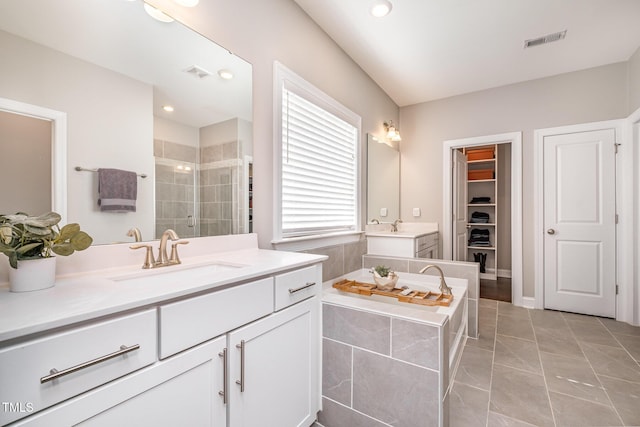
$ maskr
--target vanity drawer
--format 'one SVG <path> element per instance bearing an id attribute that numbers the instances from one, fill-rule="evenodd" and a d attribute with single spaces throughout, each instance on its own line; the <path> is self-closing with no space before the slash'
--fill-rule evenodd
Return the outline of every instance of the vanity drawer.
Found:
<path id="1" fill-rule="evenodd" d="M 309 267 L 282 274 L 275 277 L 275 310 L 277 311 L 289 306 L 314 295 L 320 291 L 322 285 L 321 270 L 319 264 Z"/>
<path id="2" fill-rule="evenodd" d="M 273 278 L 266 278 L 261 280 L 173 303 L 165 305 L 159 307 L 160 335 L 160 359 L 165 358 L 269 314 L 273 312 Z"/>
<path id="3" fill-rule="evenodd" d="M 70 330 L 5 348 L 0 350 L 0 401 L 5 406 L 0 412 L 0 426 L 43 409 L 151 364 L 156 361 L 157 343 L 156 310 L 154 309 Z M 57 370 L 59 377 L 51 379 L 52 369 Z"/>
<path id="4" fill-rule="evenodd" d="M 416 252 L 418 252 L 430 247 L 430 246 L 437 245 L 438 237 L 437 233 L 433 233 L 428 235 L 418 237 L 416 240 Z"/>

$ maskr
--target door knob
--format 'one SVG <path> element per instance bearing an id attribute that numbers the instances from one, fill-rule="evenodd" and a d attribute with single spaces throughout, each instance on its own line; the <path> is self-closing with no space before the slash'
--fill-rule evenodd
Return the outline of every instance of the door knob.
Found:
<path id="1" fill-rule="evenodd" d="M 553 235 L 557 232 L 553 229 L 548 229 L 547 232 L 549 235 Z"/>

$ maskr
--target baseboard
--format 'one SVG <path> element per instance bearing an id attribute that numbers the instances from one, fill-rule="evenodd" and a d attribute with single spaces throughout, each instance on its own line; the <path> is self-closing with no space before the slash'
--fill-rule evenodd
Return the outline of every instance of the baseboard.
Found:
<path id="1" fill-rule="evenodd" d="M 497 271 L 497 275 L 498 277 L 507 278 L 512 278 L 512 274 L 511 270 L 502 269 L 498 269 Z"/>
<path id="2" fill-rule="evenodd" d="M 522 305 L 524 308 L 535 309 L 536 303 L 536 301 L 534 297 L 522 297 Z"/>

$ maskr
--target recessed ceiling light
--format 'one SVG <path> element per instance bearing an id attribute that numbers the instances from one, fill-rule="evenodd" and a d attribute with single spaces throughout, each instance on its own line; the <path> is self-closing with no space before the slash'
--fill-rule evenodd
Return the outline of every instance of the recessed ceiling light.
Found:
<path id="1" fill-rule="evenodd" d="M 199 2 L 199 0 L 174 0 L 175 2 L 176 3 L 182 6 L 187 7 L 195 7 Z"/>
<path id="2" fill-rule="evenodd" d="M 377 18 L 383 17 L 389 14 L 392 9 L 392 5 L 390 1 L 386 0 L 376 0 L 372 5 L 370 9 L 370 14 Z"/>
<path id="3" fill-rule="evenodd" d="M 170 105 L 165 105 L 162 107 L 164 111 L 168 112 L 172 112 L 174 111 L 174 107 Z"/>
<path id="4" fill-rule="evenodd" d="M 232 72 L 228 70 L 224 69 L 222 69 L 218 71 L 218 75 L 223 79 L 228 80 L 233 79 L 234 76 Z"/>
<path id="5" fill-rule="evenodd" d="M 157 20 L 163 22 L 168 23 L 174 21 L 171 17 L 162 12 L 158 9 L 146 3 L 145 2 L 144 7 L 145 11 L 152 17 Z"/>

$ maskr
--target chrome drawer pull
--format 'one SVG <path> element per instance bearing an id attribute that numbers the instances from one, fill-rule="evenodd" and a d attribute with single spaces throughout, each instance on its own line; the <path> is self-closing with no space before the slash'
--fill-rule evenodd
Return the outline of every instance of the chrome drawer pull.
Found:
<path id="1" fill-rule="evenodd" d="M 50 370 L 50 375 L 45 376 L 40 379 L 41 384 L 51 381 L 86 368 L 103 362 L 126 354 L 140 348 L 140 344 L 136 344 L 129 347 L 122 345 L 118 351 L 112 353 L 72 367 L 61 371 L 54 368 Z"/>
<path id="2" fill-rule="evenodd" d="M 245 340 L 241 340 L 240 344 L 237 344 L 236 347 L 240 349 L 240 380 L 236 380 L 236 384 L 240 385 L 240 392 L 244 392 L 245 388 Z"/>
<path id="3" fill-rule="evenodd" d="M 305 285 L 298 288 L 293 289 L 291 288 L 288 290 L 290 294 L 294 294 L 295 293 L 311 287 L 316 285 L 316 282 L 307 282 Z"/>
<path id="4" fill-rule="evenodd" d="M 223 397 L 223 404 L 227 404 L 227 348 L 224 348 L 222 352 L 218 354 L 223 360 L 223 390 L 219 391 L 219 395 Z"/>

